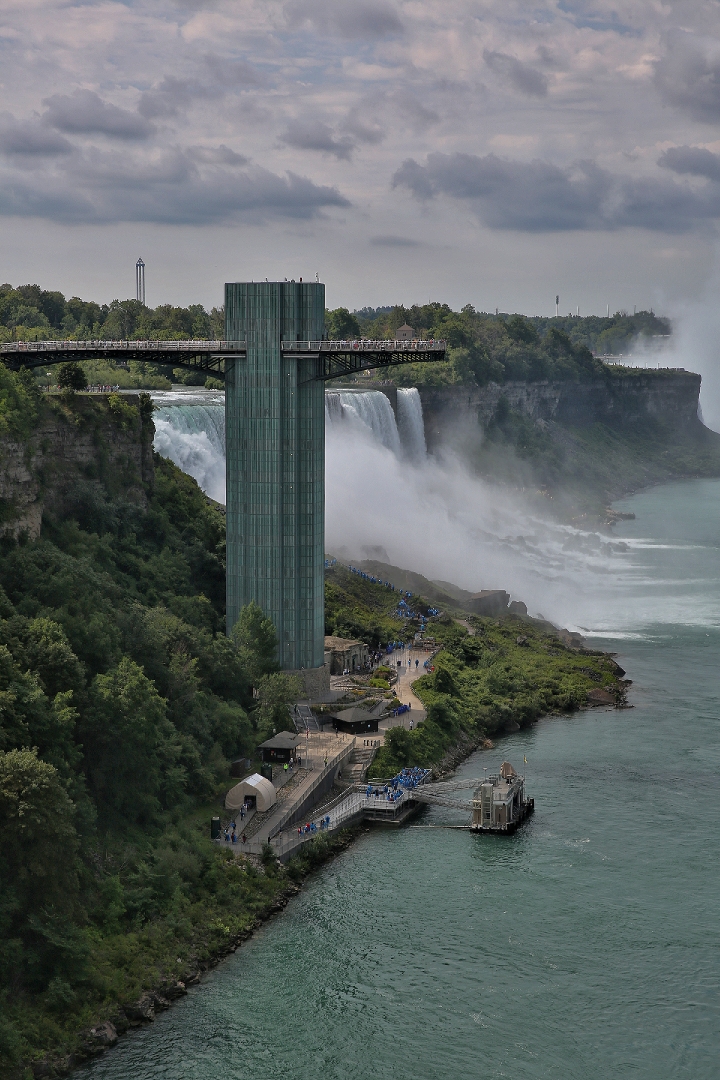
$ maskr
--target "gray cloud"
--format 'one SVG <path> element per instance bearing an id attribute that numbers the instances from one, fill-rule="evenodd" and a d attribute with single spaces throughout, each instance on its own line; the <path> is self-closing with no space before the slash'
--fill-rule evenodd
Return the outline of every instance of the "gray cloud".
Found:
<path id="1" fill-rule="evenodd" d="M 29 121 L 19 121 L 14 117 L 7 113 L 0 116 L 0 151 L 9 155 L 25 155 L 35 157 L 52 156 L 72 153 L 73 145 L 61 135 L 35 122 Z"/>
<path id="2" fill-rule="evenodd" d="M 194 100 L 204 98 L 213 98 L 218 96 L 217 87 L 210 88 L 195 80 L 179 79 L 172 76 L 165 76 L 161 82 L 142 94 L 137 111 L 148 120 L 172 118 L 188 108 Z"/>
<path id="3" fill-rule="evenodd" d="M 227 167 L 220 165 L 202 166 L 196 152 L 176 150 L 150 160 L 96 151 L 68 160 L 67 167 L 39 175 L 7 170 L 0 177 L 0 214 L 38 217 L 66 223 L 148 222 L 177 225 L 206 225 L 243 221 L 257 224 L 281 218 L 312 219 L 329 207 L 349 207 L 349 201 L 334 187 L 317 185 L 309 179 L 290 172 L 281 176 L 259 166 Z"/>
<path id="4" fill-rule="evenodd" d="M 356 142 L 371 145 L 381 142 L 385 136 L 385 132 L 374 120 L 370 120 L 361 114 L 361 109 L 351 109 L 343 125 L 343 129 L 353 136 Z"/>
<path id="5" fill-rule="evenodd" d="M 385 247 L 405 248 L 421 246 L 419 241 L 408 238 L 392 235 L 375 236 L 370 238 L 369 242 L 372 246 Z"/>
<path id="6" fill-rule="evenodd" d="M 349 160 L 355 147 L 354 141 L 347 136 L 336 137 L 329 126 L 319 121 L 309 121 L 293 123 L 279 139 L 282 143 L 299 149 L 317 151 L 330 154 L 341 160 Z"/>
<path id="7" fill-rule="evenodd" d="M 380 0 L 290 0 L 285 6 L 286 19 L 292 29 L 312 29 L 316 34 L 338 36 L 349 39 L 376 39 L 402 33 L 403 26 L 393 6 Z"/>
<path id="8" fill-rule="evenodd" d="M 685 174 L 699 176 L 716 181 L 720 181 L 720 156 L 704 148 L 687 146 L 668 148 L 659 158 L 657 164 L 662 167 L 669 169 L 679 174 Z"/>
<path id="9" fill-rule="evenodd" d="M 148 119 L 171 118 L 184 111 L 198 100 L 216 100 L 224 97 L 230 92 L 266 85 L 266 77 L 254 67 L 244 61 L 227 59 L 213 54 L 207 54 L 202 58 L 207 77 L 201 79 L 193 78 L 179 78 L 168 74 L 157 84 L 142 94 L 138 108 L 142 116 Z"/>
<path id="10" fill-rule="evenodd" d="M 665 102 L 683 110 L 696 120 L 712 123 L 720 121 L 720 55 L 708 56 L 685 36 L 674 35 L 668 39 L 666 53 L 655 65 L 655 82 Z"/>
<path id="11" fill-rule="evenodd" d="M 95 93 L 89 90 L 75 90 L 71 95 L 54 95 L 44 100 L 47 110 L 41 119 L 49 126 L 63 132 L 73 134 L 102 134 L 113 137 L 130 140 L 146 139 L 155 130 L 143 117 L 134 112 L 120 108 L 104 101 Z"/>
<path id="12" fill-rule="evenodd" d="M 265 74 L 252 65 L 242 60 L 225 58 L 214 54 L 206 54 L 203 58 L 204 64 L 209 70 L 212 78 L 221 83 L 224 88 L 246 88 L 266 85 L 268 80 Z"/>
<path id="13" fill-rule="evenodd" d="M 489 68 L 505 82 L 519 92 L 528 96 L 543 97 L 547 95 L 548 89 L 548 81 L 546 76 L 531 66 L 510 55 L 499 52 L 484 50 L 483 57 Z"/>
<path id="14" fill-rule="evenodd" d="M 203 163 L 232 166 L 243 166 L 249 164 L 249 159 L 232 150 L 223 143 L 216 147 L 194 147 L 191 151 L 195 159 Z"/>
<path id="15" fill-rule="evenodd" d="M 386 99 L 393 107 L 402 120 L 408 124 L 414 132 L 422 132 L 440 120 L 439 114 L 423 105 L 416 94 L 405 90 L 400 90 L 386 95 Z"/>
<path id="16" fill-rule="evenodd" d="M 426 200 L 442 195 L 468 204 L 485 224 L 493 228 L 535 232 L 578 230 L 614 230 L 626 227 L 639 227 L 668 233 L 683 232 L 720 215 L 720 189 L 713 186 L 702 192 L 693 191 L 690 186 L 654 178 L 638 179 L 615 176 L 590 161 L 579 162 L 568 168 L 561 168 L 543 161 L 523 162 L 503 160 L 492 154 L 482 157 L 458 153 L 449 155 L 437 153 L 429 155 L 424 166 L 412 159 L 407 159 L 393 177 L 393 187 L 407 187 L 417 199 Z"/>

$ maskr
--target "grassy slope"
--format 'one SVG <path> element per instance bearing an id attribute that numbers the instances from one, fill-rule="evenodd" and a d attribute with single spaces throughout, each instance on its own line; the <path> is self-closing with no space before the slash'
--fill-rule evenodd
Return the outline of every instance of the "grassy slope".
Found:
<path id="1" fill-rule="evenodd" d="M 406 765 L 435 766 L 457 742 L 470 742 L 499 733 L 509 724 L 524 726 L 549 713 L 574 710 L 586 704 L 589 691 L 602 686 L 622 699 L 617 666 L 606 654 L 568 649 L 546 626 L 533 620 L 508 615 L 499 620 L 464 614 L 463 621 L 473 627 L 473 634 L 455 620 L 462 614 L 460 606 L 448 606 L 443 614 L 430 622 L 430 632 L 443 647 L 434 660 L 435 671 L 418 678 L 413 688 L 429 710 L 427 720 L 412 732 L 399 728 L 392 730 L 372 765 L 371 776 L 388 776 Z M 352 630 L 352 635 L 376 645 L 392 639 L 407 640 L 419 627 L 417 620 L 401 622 L 391 616 L 396 600 L 383 585 L 374 584 L 338 566 L 328 573 L 326 628 L 332 633 L 340 623 Z M 417 593 L 409 603 L 413 611 L 427 611 L 427 602 Z M 392 569 L 385 566 L 383 576 L 389 579 Z M 424 581 L 419 574 L 412 577 L 420 584 Z"/>

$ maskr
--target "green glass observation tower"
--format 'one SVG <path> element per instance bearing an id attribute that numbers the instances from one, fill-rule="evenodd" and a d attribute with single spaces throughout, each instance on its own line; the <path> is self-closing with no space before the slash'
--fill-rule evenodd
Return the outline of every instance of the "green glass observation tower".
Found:
<path id="1" fill-rule="evenodd" d="M 225 288 L 226 341 L 245 342 L 245 357 L 225 361 L 227 493 L 227 628 L 233 627 L 242 606 L 254 599 L 273 622 L 278 633 L 280 666 L 287 671 L 321 667 L 324 659 L 324 385 L 318 371 L 318 352 L 307 349 L 307 343 L 319 343 L 324 334 L 325 288 L 321 283 L 268 282 L 227 284 Z M 289 344 L 305 342 L 306 351 L 288 351 Z"/>
<path id="2" fill-rule="evenodd" d="M 226 400 L 227 520 L 227 625 L 230 632 L 243 606 L 254 599 L 277 627 L 280 663 L 282 670 L 321 670 L 324 660 L 324 457 L 325 443 L 324 382 L 368 369 L 446 358 L 444 341 L 328 341 L 324 339 L 325 286 L 318 282 L 227 283 L 225 287 L 225 342 L 208 344 L 207 359 L 199 358 L 196 363 L 224 365 Z"/>

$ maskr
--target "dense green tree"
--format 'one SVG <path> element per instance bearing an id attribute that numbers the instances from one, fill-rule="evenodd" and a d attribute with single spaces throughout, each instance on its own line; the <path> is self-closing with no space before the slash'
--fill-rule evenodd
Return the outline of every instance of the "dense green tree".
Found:
<path id="1" fill-rule="evenodd" d="M 61 390 L 72 392 L 84 390 L 87 385 L 87 378 L 84 370 L 81 364 L 74 362 L 68 362 L 60 365 L 57 370 L 57 383 Z"/>
<path id="2" fill-rule="evenodd" d="M 327 335 L 330 340 L 343 340 L 360 338 L 360 326 L 357 317 L 350 313 L 347 308 L 340 307 L 336 309 L 326 311 L 325 325 Z"/>
<path id="3" fill-rule="evenodd" d="M 261 676 L 258 686 L 258 707 L 252 718 L 256 724 L 259 742 L 270 737 L 274 732 L 287 729 L 290 719 L 288 709 L 290 704 L 297 701 L 302 695 L 302 683 L 298 677 L 282 672 L 275 672 Z"/>
<path id="4" fill-rule="evenodd" d="M 123 657 L 115 668 L 106 674 L 97 675 L 90 688 L 90 703 L 80 727 L 87 777 L 96 802 L 101 809 L 101 821 L 109 823 L 118 819 L 128 823 L 148 824 L 156 818 L 160 809 L 176 803 L 185 790 L 186 774 L 180 762 L 182 749 L 174 727 L 167 718 L 167 704 L 139 666 L 128 657 Z"/>
<path id="5" fill-rule="evenodd" d="M 241 609 L 238 620 L 232 630 L 231 637 L 237 647 L 241 663 L 250 676 L 254 686 L 258 687 L 261 677 L 277 670 L 278 666 L 277 659 L 278 641 L 276 631 L 271 619 L 265 616 L 260 607 L 254 600 Z"/>
<path id="6" fill-rule="evenodd" d="M 72 995 L 71 981 L 81 973 L 86 954 L 82 933 L 72 924 L 79 904 L 78 861 L 79 842 L 74 824 L 75 809 L 53 765 L 40 759 L 36 749 L 19 748 L 0 753 L 0 976 L 4 985 L 14 977 L 36 989 L 45 989 L 53 978 L 60 980 L 68 996 Z"/>

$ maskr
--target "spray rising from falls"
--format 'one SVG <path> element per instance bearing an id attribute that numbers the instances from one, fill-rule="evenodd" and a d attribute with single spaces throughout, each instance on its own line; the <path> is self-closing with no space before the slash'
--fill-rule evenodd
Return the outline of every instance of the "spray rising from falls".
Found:
<path id="1" fill-rule="evenodd" d="M 569 627 L 622 625 L 620 614 L 639 568 L 628 565 L 629 554 L 605 537 L 547 520 L 529 507 L 522 497 L 474 476 L 463 461 L 449 453 L 426 454 L 421 400 L 416 388 L 397 391 L 397 421 L 389 397 L 378 391 L 328 390 L 325 396 L 326 436 L 326 551 L 359 562 L 381 547 L 392 564 L 419 572 L 431 579 L 449 581 L 472 592 L 498 587 L 525 601 L 532 613 L 538 612 Z M 223 393 L 187 390 L 155 395 L 156 449 L 194 477 L 206 493 L 219 501 L 225 500 L 225 447 Z"/>

